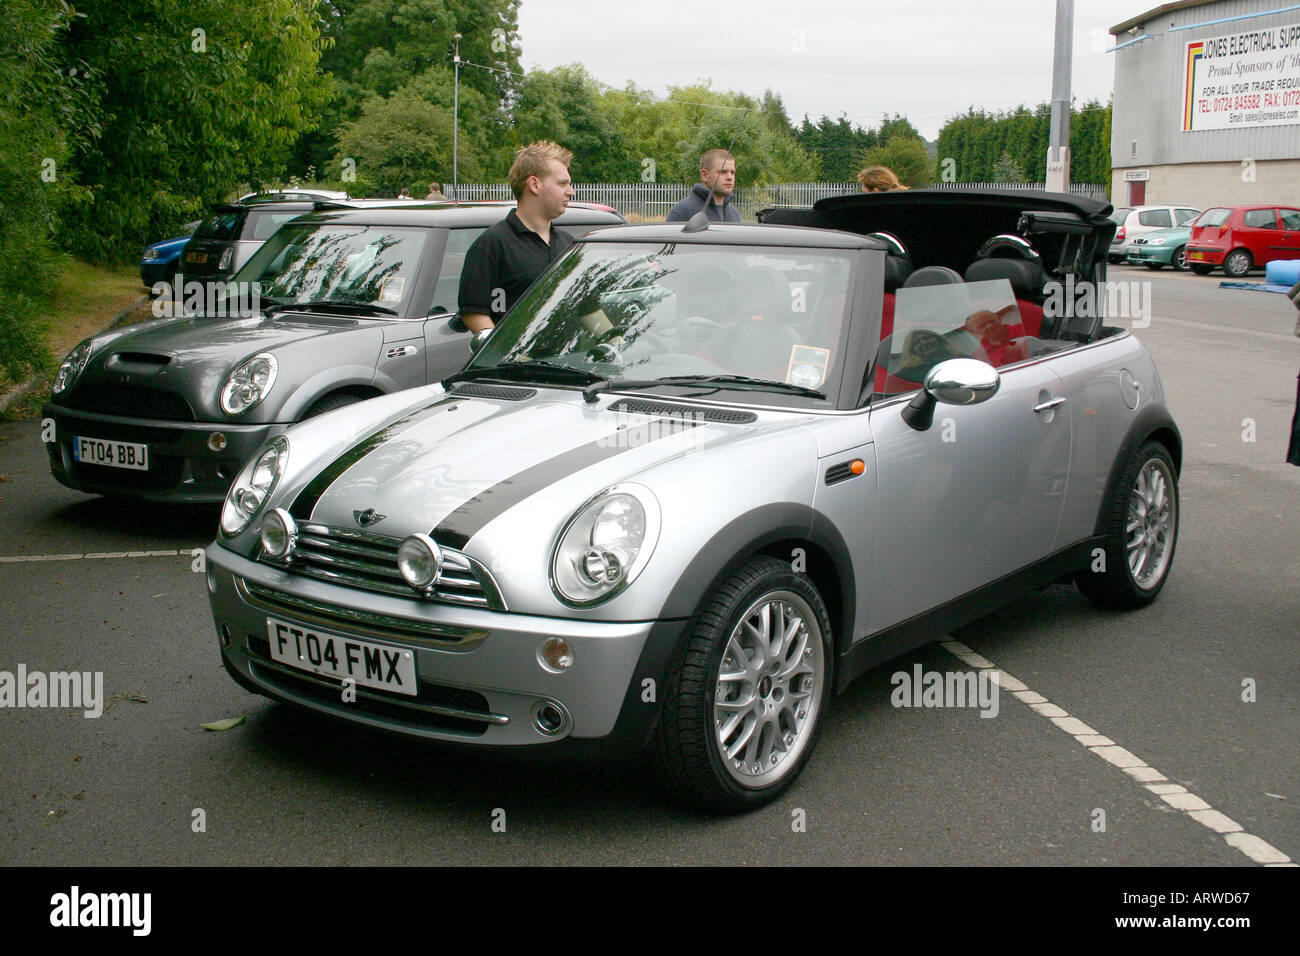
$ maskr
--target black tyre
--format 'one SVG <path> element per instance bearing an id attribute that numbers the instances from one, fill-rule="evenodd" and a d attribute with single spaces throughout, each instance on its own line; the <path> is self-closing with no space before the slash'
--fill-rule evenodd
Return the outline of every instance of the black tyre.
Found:
<path id="1" fill-rule="evenodd" d="M 809 578 L 773 557 L 757 557 L 738 569 L 707 600 L 667 685 L 655 741 L 656 760 L 660 781 L 671 794 L 715 811 L 742 812 L 770 803 L 792 784 L 812 754 L 833 679 L 833 645 L 829 617 L 822 598 Z"/>
<path id="2" fill-rule="evenodd" d="M 305 412 L 303 416 L 304 420 L 362 401 L 360 396 L 347 393 L 333 393 L 324 396 L 311 405 Z"/>
<path id="3" fill-rule="evenodd" d="M 1222 265 L 1225 274 L 1233 278 L 1240 278 L 1246 276 L 1250 271 L 1253 265 L 1253 260 L 1250 252 L 1244 249 L 1235 249 L 1226 256 Z"/>
<path id="4" fill-rule="evenodd" d="M 1158 271 L 1163 269 L 1165 264 L 1157 262 L 1147 262 L 1145 264 L 1148 269 L 1152 271 Z"/>
<path id="5" fill-rule="evenodd" d="M 1167 579 L 1176 547 L 1179 515 L 1177 473 L 1171 456 L 1163 444 L 1153 441 L 1141 446 L 1128 462 L 1109 499 L 1104 501 L 1101 526 L 1104 537 L 1104 554 L 1094 556 L 1092 568 L 1075 574 L 1075 583 L 1086 597 L 1103 606 L 1120 609 L 1132 609 L 1147 605 L 1155 599 Z"/>
<path id="6" fill-rule="evenodd" d="M 1174 252 L 1171 257 L 1171 263 L 1175 271 L 1182 272 L 1188 269 L 1185 246 L 1180 246 Z"/>
<path id="7" fill-rule="evenodd" d="M 1201 264 L 1194 264 L 1189 266 L 1190 270 L 1197 275 L 1203 276 L 1208 275 L 1212 272 L 1213 266 Z"/>
<path id="8" fill-rule="evenodd" d="M 1115 255 L 1109 255 L 1108 253 L 1107 258 L 1108 263 L 1112 265 L 1117 265 L 1126 261 L 1125 256 Z"/>

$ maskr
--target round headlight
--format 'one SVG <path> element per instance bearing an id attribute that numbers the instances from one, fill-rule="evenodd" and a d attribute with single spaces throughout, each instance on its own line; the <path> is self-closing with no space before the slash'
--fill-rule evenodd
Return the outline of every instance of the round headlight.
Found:
<path id="1" fill-rule="evenodd" d="M 630 584 L 648 560 L 658 535 L 659 513 L 657 501 L 647 488 L 637 485 L 620 485 L 601 493 L 578 510 L 562 531 L 552 559 L 552 587 L 563 602 L 576 606 L 592 605 L 606 599 Z"/>
<path id="2" fill-rule="evenodd" d="M 285 469 L 288 452 L 288 441 L 283 435 L 274 437 L 267 446 L 247 463 L 231 485 L 223 505 L 220 523 L 220 531 L 228 537 L 242 533 L 265 503 L 274 489 Z"/>
<path id="3" fill-rule="evenodd" d="M 76 346 L 71 350 L 60 365 L 52 390 L 54 394 L 59 394 L 69 387 L 85 367 L 90 354 L 93 340 L 87 339 Z"/>
<path id="4" fill-rule="evenodd" d="M 289 557 L 296 543 L 297 533 L 296 524 L 290 514 L 282 508 L 276 508 L 269 512 L 263 522 L 260 534 L 260 541 L 264 554 L 274 559 L 283 561 Z"/>
<path id="5" fill-rule="evenodd" d="M 221 407 L 227 414 L 236 415 L 247 411 L 260 402 L 273 387 L 278 371 L 278 364 L 274 355 L 267 353 L 259 353 L 241 363 L 232 371 L 223 388 L 220 401 Z"/>
<path id="6" fill-rule="evenodd" d="M 427 590 L 433 586 L 442 568 L 443 556 L 440 547 L 426 534 L 415 534 L 404 539 L 398 548 L 397 561 L 399 571 L 406 582 L 416 589 Z"/>

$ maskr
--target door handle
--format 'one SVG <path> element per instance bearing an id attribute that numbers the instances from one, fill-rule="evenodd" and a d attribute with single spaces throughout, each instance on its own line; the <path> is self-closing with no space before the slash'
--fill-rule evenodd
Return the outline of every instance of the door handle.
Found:
<path id="1" fill-rule="evenodd" d="M 1065 396 L 1055 397 L 1037 404 L 1033 408 L 1034 413 L 1040 413 L 1054 409 L 1062 405 L 1068 400 Z"/>

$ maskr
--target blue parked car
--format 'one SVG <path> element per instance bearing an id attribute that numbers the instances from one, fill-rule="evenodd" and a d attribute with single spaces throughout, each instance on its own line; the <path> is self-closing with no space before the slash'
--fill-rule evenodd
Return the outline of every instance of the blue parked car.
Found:
<path id="1" fill-rule="evenodd" d="M 169 282 L 174 278 L 183 250 L 201 221 L 186 223 L 182 228 L 185 234 L 179 237 L 163 240 L 146 247 L 141 257 L 140 264 L 141 279 L 145 286 L 150 287 L 159 282 Z"/>

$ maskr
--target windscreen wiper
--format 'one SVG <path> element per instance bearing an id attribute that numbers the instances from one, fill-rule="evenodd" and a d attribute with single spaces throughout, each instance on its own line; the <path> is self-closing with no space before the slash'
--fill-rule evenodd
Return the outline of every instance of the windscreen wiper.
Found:
<path id="1" fill-rule="evenodd" d="M 400 314 L 398 311 L 382 306 L 366 303 L 358 303 L 330 300 L 316 300 L 305 302 L 279 302 L 273 300 L 263 300 L 262 312 L 266 316 L 278 311 L 338 311 L 396 316 Z M 269 301 L 270 305 L 264 305 Z"/>
<path id="2" fill-rule="evenodd" d="M 824 392 L 807 387 L 778 381 L 731 374 L 714 374 L 710 375 L 681 375 L 652 379 L 608 379 L 590 384 L 583 391 L 586 402 L 593 402 L 600 392 L 622 389 L 641 389 L 664 384 L 683 386 L 697 385 L 786 392 L 821 399 L 827 398 Z"/>
<path id="3" fill-rule="evenodd" d="M 526 379 L 559 380 L 589 385 L 606 381 L 607 377 L 591 371 L 541 360 L 529 360 L 508 362 L 493 366 L 480 366 L 467 368 L 444 379 L 442 383 L 445 389 L 458 382 L 484 378 Z"/>

